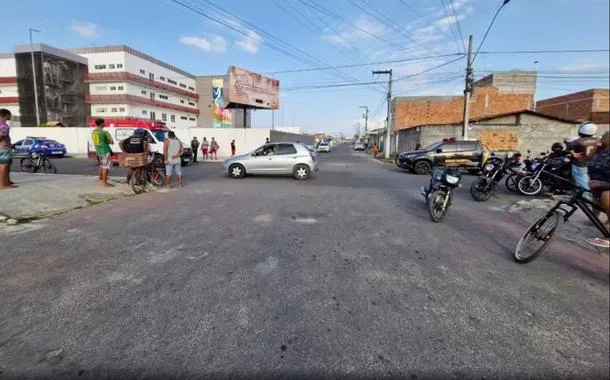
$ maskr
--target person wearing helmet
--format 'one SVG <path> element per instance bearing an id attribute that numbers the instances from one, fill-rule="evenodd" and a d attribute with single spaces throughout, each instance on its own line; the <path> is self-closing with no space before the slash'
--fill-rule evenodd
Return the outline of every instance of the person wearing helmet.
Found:
<path id="1" fill-rule="evenodd" d="M 551 152 L 549 155 L 550 158 L 562 158 L 566 156 L 567 152 L 564 148 L 563 144 L 559 142 L 555 142 L 551 147 Z"/>
<path id="2" fill-rule="evenodd" d="M 133 154 L 149 153 L 148 140 L 148 132 L 144 129 L 138 128 L 134 131 L 133 135 L 121 141 L 119 145 L 121 149 L 124 153 Z M 134 171 L 134 168 L 129 168 L 126 178 L 125 183 L 129 184 L 129 183 Z"/>
<path id="3" fill-rule="evenodd" d="M 578 139 L 568 144 L 568 149 L 572 151 L 572 175 L 574 183 L 578 186 L 589 190 L 589 178 L 587 169 L 587 165 L 593 154 L 600 140 L 594 137 L 598 127 L 593 123 L 589 122 L 584 122 L 579 126 L 578 133 Z M 592 200 L 591 194 L 585 193 L 585 198 Z"/>

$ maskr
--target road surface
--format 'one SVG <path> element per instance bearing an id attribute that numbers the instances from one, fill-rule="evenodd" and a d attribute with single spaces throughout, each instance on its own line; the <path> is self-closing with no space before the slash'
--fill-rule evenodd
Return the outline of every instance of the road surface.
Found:
<path id="1" fill-rule="evenodd" d="M 607 257 L 591 254 L 570 243 L 556 240 L 548 255 L 526 266 L 513 263 L 511 253 L 525 224 L 517 216 L 504 212 L 502 206 L 516 199 L 504 194 L 485 203 L 472 202 L 467 187 L 459 189 L 448 216 L 442 224 L 431 223 L 418 187 L 429 177 L 406 174 L 342 145 L 330 154 L 321 155 L 321 173 L 305 183 L 288 178 L 228 179 L 216 164 L 200 164 L 186 169 L 186 188 L 168 193 L 151 193 L 86 208 L 14 230 L 0 230 L 0 377 L 164 377 L 239 376 L 297 377 L 326 376 L 433 378 L 440 376 L 478 378 L 540 377 L 609 378 L 609 270 Z M 77 170 L 83 163 L 65 161 L 67 170 Z"/>

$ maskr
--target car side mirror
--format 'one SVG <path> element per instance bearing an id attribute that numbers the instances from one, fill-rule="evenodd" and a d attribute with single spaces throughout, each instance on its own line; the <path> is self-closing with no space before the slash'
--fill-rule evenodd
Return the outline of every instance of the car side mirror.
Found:
<path id="1" fill-rule="evenodd" d="M 436 153 L 442 153 L 443 149 L 442 151 L 442 148 L 438 148 L 436 151 Z"/>

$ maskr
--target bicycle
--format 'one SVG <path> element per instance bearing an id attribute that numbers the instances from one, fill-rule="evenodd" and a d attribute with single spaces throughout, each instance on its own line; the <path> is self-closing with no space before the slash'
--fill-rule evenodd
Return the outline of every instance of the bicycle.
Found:
<path id="1" fill-rule="evenodd" d="M 604 211 L 602 206 L 583 197 L 583 194 L 590 191 L 578 186 L 569 199 L 570 200 L 561 200 L 550 210 L 541 217 L 535 221 L 525 230 L 517 244 L 514 254 L 514 260 L 521 264 L 527 263 L 532 261 L 538 257 L 547 250 L 562 217 L 565 224 L 578 208 L 583 211 L 588 218 L 593 224 L 606 238 L 610 238 L 610 233 L 588 205 L 599 211 Z M 523 250 L 529 248 L 530 243 L 527 240 L 533 238 L 532 243 L 542 242 L 541 246 L 533 251 L 530 255 L 523 254 Z M 569 209 L 562 208 L 565 204 Z M 554 176 L 560 178 L 562 177 Z"/>
<path id="2" fill-rule="evenodd" d="M 22 172 L 31 173 L 38 173 L 42 168 L 42 172 L 49 174 L 57 174 L 57 169 L 50 159 L 45 155 L 40 154 L 35 152 L 30 152 L 27 156 L 21 159 L 20 165 Z"/>
<path id="3" fill-rule="evenodd" d="M 164 186 L 166 180 L 165 173 L 165 166 L 161 167 L 156 159 L 152 159 L 147 165 L 134 168 L 130 181 L 130 185 L 135 194 L 142 194 L 146 189 L 147 182 L 156 187 Z"/>

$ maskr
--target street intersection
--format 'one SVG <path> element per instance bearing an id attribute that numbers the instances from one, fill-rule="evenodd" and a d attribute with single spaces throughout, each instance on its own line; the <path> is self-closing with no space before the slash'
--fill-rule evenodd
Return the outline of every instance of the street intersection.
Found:
<path id="1" fill-rule="evenodd" d="M 149 193 L 92 206 L 36 222 L 27 228 L 0 229 L 0 376 L 98 377 L 305 376 L 436 377 L 440 376 L 502 378 L 519 376 L 608 378 L 609 320 L 608 258 L 558 238 L 545 257 L 525 266 L 512 262 L 513 247 L 527 223 L 517 215 L 506 212 L 506 207 L 520 198 L 502 192 L 487 203 L 474 202 L 467 191 L 471 179 L 467 176 L 442 224 L 431 223 L 418 188 L 429 178 L 407 174 L 343 145 L 321 156 L 321 172 L 305 183 L 288 178 L 251 177 L 232 181 L 213 163 L 195 164 L 185 169 L 185 189 L 168 193 Z M 64 171 L 80 174 L 96 173 L 90 161 L 65 161 Z"/>

